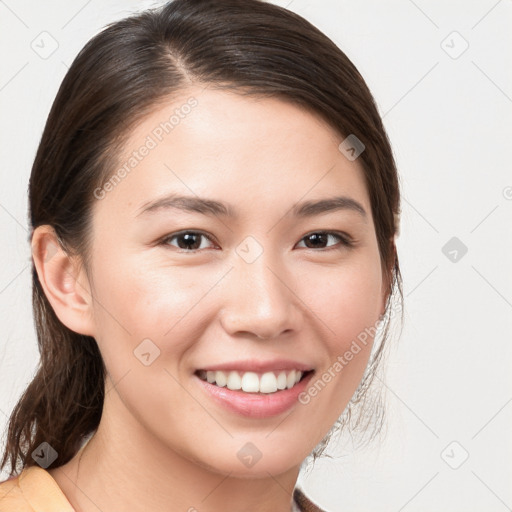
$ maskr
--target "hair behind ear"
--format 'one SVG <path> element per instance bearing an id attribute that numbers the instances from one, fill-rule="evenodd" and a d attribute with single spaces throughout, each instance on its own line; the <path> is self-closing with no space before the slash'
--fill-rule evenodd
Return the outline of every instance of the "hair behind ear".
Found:
<path id="1" fill-rule="evenodd" d="M 99 424 L 103 408 L 105 368 L 98 347 L 94 338 L 75 333 L 62 324 L 55 314 L 43 291 L 38 279 L 37 272 L 33 268 L 33 306 L 36 325 L 44 326 L 44 330 L 38 329 L 38 342 L 41 358 L 35 375 L 17 403 L 11 414 L 7 436 L 6 450 L 0 464 L 1 469 L 10 461 L 12 475 L 24 468 L 36 465 L 38 461 L 33 452 L 45 441 L 57 452 L 57 458 L 46 469 L 63 465 L 71 459 L 79 448 L 83 439 L 96 429 Z M 23 464 L 17 467 L 19 461 Z"/>

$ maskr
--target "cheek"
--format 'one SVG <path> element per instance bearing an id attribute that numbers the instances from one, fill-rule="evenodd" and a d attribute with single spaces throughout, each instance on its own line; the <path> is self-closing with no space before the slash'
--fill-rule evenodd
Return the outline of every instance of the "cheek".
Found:
<path id="1" fill-rule="evenodd" d="M 210 271 L 200 280 L 196 269 L 194 275 L 182 268 L 136 260 L 109 258 L 108 264 L 96 265 L 94 276 L 94 293 L 96 298 L 95 317 L 98 344 L 111 380 L 107 381 L 107 389 L 114 385 L 124 404 L 139 421 L 149 429 L 168 424 L 173 412 L 195 407 L 179 382 L 184 378 L 179 365 L 186 350 L 195 345 L 209 318 L 200 306 L 201 300 L 219 279 Z M 186 422 L 187 428 L 200 428 L 193 424 L 195 418 L 202 418 L 201 410 L 196 410 Z M 163 428 L 162 436 L 169 435 L 168 429 Z"/>
<path id="2" fill-rule="evenodd" d="M 326 268 L 303 280 L 302 296 L 307 297 L 306 303 L 316 319 L 316 325 L 325 332 L 324 347 L 326 354 L 325 363 L 318 371 L 302 398 L 302 403 L 322 409 L 322 413 L 318 413 L 318 417 L 323 417 L 326 425 L 333 423 L 341 413 L 352 396 L 360 382 L 368 362 L 380 313 L 381 301 L 381 271 L 379 261 L 374 258 L 355 259 L 349 264 L 335 268 Z"/>
<path id="3" fill-rule="evenodd" d="M 225 272 L 210 269 L 186 268 L 159 261 L 144 260 L 140 258 L 110 259 L 106 265 L 96 265 L 94 293 L 97 300 L 95 311 L 95 319 L 97 330 L 97 339 L 106 361 L 115 351 L 116 365 L 120 364 L 121 346 L 126 354 L 121 358 L 131 363 L 133 352 L 143 340 L 150 339 L 170 364 L 192 345 L 210 319 L 209 313 L 205 308 L 205 298 Z"/>
<path id="4" fill-rule="evenodd" d="M 336 267 L 317 267 L 314 272 L 305 272 L 299 281 L 300 296 L 313 314 L 317 324 L 325 330 L 325 339 L 328 344 L 331 355 L 340 353 L 351 340 L 355 338 L 368 327 L 375 325 L 380 313 L 382 290 L 382 277 L 379 261 L 369 256 L 362 255 Z"/>

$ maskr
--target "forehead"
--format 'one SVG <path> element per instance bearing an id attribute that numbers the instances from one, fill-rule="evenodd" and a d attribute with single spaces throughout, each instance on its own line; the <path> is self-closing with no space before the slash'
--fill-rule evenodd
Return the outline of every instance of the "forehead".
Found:
<path id="1" fill-rule="evenodd" d="M 166 193 L 172 193 L 216 197 L 238 205 L 237 212 L 258 206 L 260 211 L 286 204 L 290 206 L 302 199 L 311 199 L 342 194 L 354 197 L 369 210 L 369 205 L 362 166 L 357 160 L 349 161 L 338 148 L 344 138 L 318 115 L 282 99 L 249 96 L 230 91 L 199 87 L 190 87 L 168 101 L 163 101 L 141 122 L 130 131 L 124 149 L 118 157 L 116 166 L 101 208 L 108 208 L 108 202 L 132 217 L 136 216 L 142 205 Z"/>

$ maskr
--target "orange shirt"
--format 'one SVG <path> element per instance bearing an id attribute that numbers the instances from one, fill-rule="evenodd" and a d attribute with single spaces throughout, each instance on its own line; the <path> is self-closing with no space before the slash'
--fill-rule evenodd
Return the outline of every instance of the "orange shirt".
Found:
<path id="1" fill-rule="evenodd" d="M 22 470 L 19 476 L 11 478 L 0 483 L 0 512 L 76 512 L 73 508 L 53 477 L 44 469 L 38 466 L 32 466 Z M 294 491 L 294 510 L 301 512 L 324 512 L 310 501 L 297 487 Z"/>
<path id="2" fill-rule="evenodd" d="M 31 466 L 23 470 L 18 477 L 13 477 L 4 482 L 0 483 L 0 512 L 75 512 L 75 511 L 54 479 L 46 470 L 38 466 Z"/>

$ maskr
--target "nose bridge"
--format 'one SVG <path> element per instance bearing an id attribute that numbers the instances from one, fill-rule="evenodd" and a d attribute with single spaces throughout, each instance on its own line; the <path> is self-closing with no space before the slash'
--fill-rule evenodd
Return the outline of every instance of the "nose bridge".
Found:
<path id="1" fill-rule="evenodd" d="M 229 285 L 229 300 L 224 305 L 224 327 L 232 333 L 239 331 L 250 332 L 260 337 L 274 337 L 288 329 L 298 329 L 296 322 L 299 317 L 297 307 L 288 273 L 285 275 L 283 262 L 279 260 L 270 250 L 263 250 L 263 246 L 258 247 L 253 241 L 247 240 L 237 247 L 237 254 L 234 260 L 234 266 Z"/>

